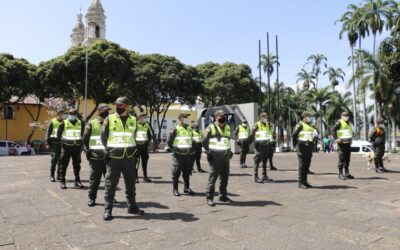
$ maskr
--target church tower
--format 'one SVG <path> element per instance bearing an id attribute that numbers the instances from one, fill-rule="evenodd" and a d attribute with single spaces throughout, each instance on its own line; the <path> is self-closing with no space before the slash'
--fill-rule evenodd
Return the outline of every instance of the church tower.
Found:
<path id="1" fill-rule="evenodd" d="M 106 24 L 105 20 L 106 20 L 105 12 L 102 5 L 100 0 L 93 0 L 90 6 L 86 15 L 85 14 L 86 22 L 86 26 L 87 28 L 85 34 L 85 38 L 83 44 L 86 45 L 90 45 L 96 41 L 99 40 L 104 40 L 105 38 L 106 28 Z"/>
<path id="2" fill-rule="evenodd" d="M 73 29 L 71 36 L 70 34 L 72 46 L 78 46 L 83 44 L 85 37 L 85 27 L 82 21 L 82 14 L 78 14 L 77 17 L 77 22 L 74 28 Z"/>

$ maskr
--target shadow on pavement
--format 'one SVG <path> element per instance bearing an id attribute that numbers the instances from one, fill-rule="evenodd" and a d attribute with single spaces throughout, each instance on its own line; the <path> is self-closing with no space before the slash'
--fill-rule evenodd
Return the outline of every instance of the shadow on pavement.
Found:
<path id="1" fill-rule="evenodd" d="M 114 216 L 114 219 L 132 219 L 153 220 L 180 220 L 183 222 L 191 222 L 199 220 L 199 218 L 195 217 L 193 214 L 180 212 L 172 212 L 170 213 L 147 213 L 141 216 Z"/>
<path id="2" fill-rule="evenodd" d="M 253 176 L 251 174 L 243 173 L 233 173 L 229 174 L 229 176 Z"/>
<path id="3" fill-rule="evenodd" d="M 154 208 L 165 209 L 169 209 L 169 207 L 161 204 L 157 202 L 137 202 L 137 206 L 140 208 Z M 120 202 L 114 203 L 114 207 L 123 208 L 128 208 L 127 203 L 125 200 L 124 202 Z"/>
<path id="4" fill-rule="evenodd" d="M 314 175 L 338 175 L 338 173 L 314 173 Z"/>
<path id="5" fill-rule="evenodd" d="M 324 186 L 315 186 L 312 188 L 319 189 L 333 189 L 331 190 L 340 189 L 357 189 L 357 187 L 342 185 L 328 185 Z"/>
<path id="6" fill-rule="evenodd" d="M 159 184 L 172 184 L 172 182 L 170 179 L 169 181 L 157 180 L 152 179 L 152 182 L 150 183 Z"/>
<path id="7" fill-rule="evenodd" d="M 400 173 L 400 171 L 391 170 L 387 170 L 386 173 Z"/>
<path id="8" fill-rule="evenodd" d="M 355 180 L 388 180 L 387 178 L 381 177 L 361 177 L 357 178 L 356 176 Z"/>
<path id="9" fill-rule="evenodd" d="M 271 205 L 276 206 L 282 206 L 282 204 L 274 202 L 275 201 L 268 201 L 259 200 L 255 201 L 234 201 L 231 203 L 223 203 L 216 201 L 217 205 L 235 206 L 240 207 L 262 207 Z"/>
<path id="10" fill-rule="evenodd" d="M 297 180 L 278 180 L 274 179 L 273 183 L 294 183 L 299 181 Z"/>

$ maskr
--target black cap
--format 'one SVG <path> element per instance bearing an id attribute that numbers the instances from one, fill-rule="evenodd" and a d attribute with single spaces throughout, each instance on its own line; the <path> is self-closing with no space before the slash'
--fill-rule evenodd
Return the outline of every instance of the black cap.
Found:
<path id="1" fill-rule="evenodd" d="M 114 104 L 125 104 L 129 105 L 129 101 L 127 97 L 118 97 Z"/>

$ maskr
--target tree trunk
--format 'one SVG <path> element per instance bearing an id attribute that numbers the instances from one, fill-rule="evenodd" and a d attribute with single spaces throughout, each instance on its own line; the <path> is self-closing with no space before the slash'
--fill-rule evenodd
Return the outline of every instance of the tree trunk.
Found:
<path id="1" fill-rule="evenodd" d="M 96 103 L 94 108 L 93 109 L 89 114 L 86 119 L 85 123 L 87 123 L 89 121 L 96 111 L 99 105 Z"/>
<path id="2" fill-rule="evenodd" d="M 357 95 L 356 90 L 356 82 L 354 78 L 353 85 L 353 123 L 355 130 L 356 138 L 359 138 L 359 136 L 357 122 L 357 111 L 356 107 L 357 103 L 356 96 Z M 354 59 L 354 46 L 351 46 L 351 58 L 352 70 L 353 78 L 355 74 Z"/>
<path id="3" fill-rule="evenodd" d="M 378 110 L 378 106 L 376 98 L 376 93 L 375 93 L 374 94 L 374 122 L 376 126 L 377 124 L 377 122 L 380 117 L 380 114 Z M 376 58 L 376 33 L 374 33 L 373 36 L 373 53 L 375 60 Z M 375 89 L 374 91 L 375 92 Z"/>
<path id="4" fill-rule="evenodd" d="M 42 107 L 39 100 L 38 108 L 35 118 L 34 116 L 30 110 L 28 109 L 24 103 L 23 104 L 24 109 L 26 110 L 30 117 L 33 122 L 37 122 L 40 116 L 41 111 Z M 32 128 L 32 129 L 27 139 L 27 143 L 30 143 L 31 141 L 31 139 L 35 132 L 36 128 Z"/>
<path id="5" fill-rule="evenodd" d="M 364 134 L 363 138 L 364 140 L 368 140 L 368 134 L 369 126 L 367 110 L 366 101 L 366 94 L 364 93 L 362 97 L 363 104 L 364 122 Z M 358 67 L 361 68 L 362 66 L 361 54 L 359 54 L 358 61 Z M 360 36 L 359 41 L 359 47 L 360 51 L 362 47 L 361 45 L 362 41 Z M 361 76 L 360 82 L 362 82 L 363 77 Z"/>
<path id="6" fill-rule="evenodd" d="M 390 152 L 395 153 L 397 152 L 396 148 L 397 144 L 396 139 L 397 126 L 395 117 L 391 116 L 391 120 L 392 128 L 392 148 L 391 146 L 392 151 Z"/>

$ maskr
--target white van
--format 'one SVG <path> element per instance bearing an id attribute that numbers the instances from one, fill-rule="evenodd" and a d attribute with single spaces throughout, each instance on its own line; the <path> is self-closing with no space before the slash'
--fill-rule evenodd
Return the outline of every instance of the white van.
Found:
<path id="1" fill-rule="evenodd" d="M 373 146 L 370 142 L 366 141 L 356 140 L 358 141 L 353 141 L 351 145 L 351 152 L 354 153 L 358 153 L 363 154 L 368 153 L 372 151 L 373 151 Z"/>
<path id="2" fill-rule="evenodd" d="M 35 153 L 33 148 L 31 148 L 30 153 L 26 146 L 22 146 L 17 143 L 13 141 L 10 141 L 0 140 L 0 156 L 17 155 L 34 155 Z"/>

